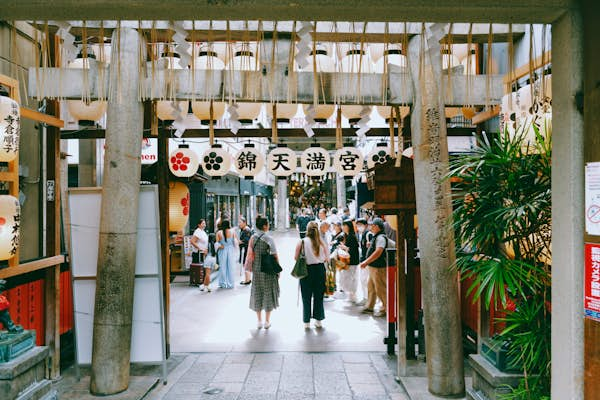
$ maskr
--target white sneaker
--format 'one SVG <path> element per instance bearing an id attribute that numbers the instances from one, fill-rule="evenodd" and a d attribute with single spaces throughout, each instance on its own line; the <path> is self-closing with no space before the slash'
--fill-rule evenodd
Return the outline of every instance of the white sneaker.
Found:
<path id="1" fill-rule="evenodd" d="M 310 329 L 310 323 L 304 323 L 304 329 Z"/>
<path id="2" fill-rule="evenodd" d="M 315 327 L 318 328 L 322 328 L 322 326 L 323 326 L 321 321 L 319 320 L 315 320 Z"/>
<path id="3" fill-rule="evenodd" d="M 212 291 L 210 286 L 206 286 L 207 293 L 208 291 L 210 293 Z"/>
<path id="4" fill-rule="evenodd" d="M 359 306 L 363 306 L 366 305 L 366 299 L 362 299 L 362 300 L 357 301 L 356 300 L 355 305 Z"/>
<path id="5" fill-rule="evenodd" d="M 204 291 L 205 288 L 204 285 L 200 285 L 199 287 L 200 291 Z"/>
<path id="6" fill-rule="evenodd" d="M 270 322 L 266 322 L 264 325 L 264 329 L 269 329 L 271 327 L 271 323 Z"/>
<path id="7" fill-rule="evenodd" d="M 261 329 L 263 328 L 263 324 L 262 321 L 258 321 L 257 324 L 257 329 Z"/>

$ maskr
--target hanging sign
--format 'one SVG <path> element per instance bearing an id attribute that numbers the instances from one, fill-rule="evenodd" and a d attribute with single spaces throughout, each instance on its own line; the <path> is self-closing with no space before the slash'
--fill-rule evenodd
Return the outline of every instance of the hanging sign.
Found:
<path id="1" fill-rule="evenodd" d="M 600 244 L 592 243 L 585 243 L 585 265 L 584 288 L 584 308 L 585 318 L 600 321 Z"/>
<path id="2" fill-rule="evenodd" d="M 328 171 L 330 166 L 330 157 L 328 151 L 318 145 L 315 147 L 311 146 L 302 153 L 301 158 L 301 166 L 304 173 L 309 176 L 318 177 L 325 175 Z"/>
<path id="3" fill-rule="evenodd" d="M 228 152 L 222 148 L 221 144 L 216 144 L 203 153 L 202 159 L 202 166 L 205 174 L 214 177 L 221 177 L 225 175 L 229 172 L 231 165 L 231 158 Z"/>
<path id="4" fill-rule="evenodd" d="M 590 235 L 600 236 L 600 162 L 591 162 L 586 164 L 585 171 L 585 226 L 586 232 Z"/>
<path id="5" fill-rule="evenodd" d="M 338 150 L 337 150 L 333 158 L 333 166 L 339 174 L 345 177 L 353 177 L 360 173 L 363 167 L 364 160 L 361 151 L 353 147 L 344 147 Z"/>
<path id="6" fill-rule="evenodd" d="M 234 163 L 235 167 L 239 173 L 247 178 L 251 178 L 257 175 L 262 169 L 264 165 L 264 159 L 263 155 L 259 153 L 253 144 L 245 144 L 243 148 L 234 156 Z"/>
<path id="7" fill-rule="evenodd" d="M 269 172 L 280 178 L 284 178 L 290 176 L 295 172 L 297 164 L 297 157 L 294 151 L 282 145 L 280 145 L 270 152 L 267 159 Z"/>
<path id="8" fill-rule="evenodd" d="M 13 160 L 16 158 L 19 148 L 20 122 L 20 108 L 18 103 L 9 97 L 0 94 L 0 162 L 8 162 Z"/>
<path id="9" fill-rule="evenodd" d="M 392 159 L 390 155 L 390 151 L 386 143 L 382 142 L 377 144 L 375 148 L 367 155 L 367 168 L 370 169 L 374 168 L 377 165 L 382 164 Z"/>

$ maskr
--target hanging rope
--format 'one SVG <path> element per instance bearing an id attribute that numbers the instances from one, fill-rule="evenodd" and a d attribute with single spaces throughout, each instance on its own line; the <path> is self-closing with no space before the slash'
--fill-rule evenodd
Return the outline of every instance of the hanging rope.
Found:
<path id="1" fill-rule="evenodd" d="M 211 147 L 214 145 L 214 112 L 213 101 L 211 98 L 210 102 L 209 111 L 209 143 Z"/>
<path id="2" fill-rule="evenodd" d="M 467 43 L 468 53 L 467 64 L 466 87 L 466 99 L 465 104 L 462 109 L 463 116 L 468 119 L 470 119 L 473 117 L 473 113 L 471 101 L 471 97 L 473 84 L 473 70 L 471 65 L 473 61 L 470 53 L 472 45 L 472 31 L 473 25 L 472 22 L 469 26 L 467 37 Z"/>
<path id="3" fill-rule="evenodd" d="M 534 31 L 533 24 L 530 24 L 529 29 L 530 33 L 529 42 L 529 82 L 532 88 L 530 91 L 531 101 L 532 106 L 535 100 L 534 97 L 534 92 L 533 87 L 535 79 L 534 53 Z"/>
<path id="4" fill-rule="evenodd" d="M 384 58 L 383 66 L 384 68 L 382 78 L 382 90 L 381 95 L 383 107 L 387 105 L 388 81 L 388 70 L 389 38 L 389 23 L 386 21 L 384 31 L 384 45 L 383 60 Z"/>
<path id="5" fill-rule="evenodd" d="M 390 142 L 390 155 L 391 157 L 395 157 L 395 138 L 394 125 L 395 121 L 394 116 L 394 107 L 391 107 L 390 113 L 390 117 L 388 125 L 389 126 Z"/>
<path id="6" fill-rule="evenodd" d="M 493 51 L 493 23 L 489 23 L 489 28 L 487 48 L 487 56 L 486 79 L 486 88 L 485 105 L 485 109 L 488 110 L 490 109 L 490 104 L 491 82 L 491 78 L 493 67 L 493 57 L 492 59 Z"/>
<path id="7" fill-rule="evenodd" d="M 339 107 L 337 108 L 336 119 L 336 149 L 339 149 L 343 147 L 342 122 L 342 117 L 341 108 Z"/>
<path id="8" fill-rule="evenodd" d="M 291 36 L 291 40 L 289 52 L 288 57 L 288 76 L 287 99 L 286 97 L 287 103 L 297 103 L 297 77 L 295 69 L 295 44 L 297 39 L 296 32 L 296 21 L 293 21 Z"/>
<path id="9" fill-rule="evenodd" d="M 452 67 L 454 66 L 452 62 L 453 58 L 453 23 L 450 23 L 446 40 L 446 48 L 448 61 L 447 78 L 447 98 L 452 98 L 452 93 L 453 89 L 452 84 Z"/>
<path id="10" fill-rule="evenodd" d="M 102 68 L 99 69 L 99 73 L 98 98 L 100 100 L 106 100 L 107 98 L 105 82 L 105 72 L 107 71 L 108 63 L 106 62 L 105 47 L 105 37 L 104 22 L 100 20 L 99 39 L 99 59 L 102 63 Z M 153 78 L 151 82 L 153 84 Z"/>
<path id="11" fill-rule="evenodd" d="M 278 144 L 278 133 L 277 112 L 277 104 L 273 102 L 272 107 L 272 115 L 273 117 L 271 126 L 272 130 L 272 144 Z"/>
<path id="12" fill-rule="evenodd" d="M 403 120 L 400 112 L 400 108 L 397 106 L 395 107 L 398 132 L 397 134 L 398 138 L 398 152 L 396 157 L 395 166 L 400 168 L 404 149 L 403 123 Z"/>
<path id="13" fill-rule="evenodd" d="M 509 108 L 513 108 L 513 98 L 512 94 L 514 82 L 515 67 L 514 62 L 514 42 L 513 27 L 512 22 L 509 26 L 508 47 L 508 61 L 509 81 L 506 86 L 505 91 L 508 95 Z"/>

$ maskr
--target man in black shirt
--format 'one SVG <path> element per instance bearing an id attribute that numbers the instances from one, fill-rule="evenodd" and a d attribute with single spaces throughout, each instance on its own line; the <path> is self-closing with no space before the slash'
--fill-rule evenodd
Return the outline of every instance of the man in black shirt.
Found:
<path id="1" fill-rule="evenodd" d="M 300 215 L 298 217 L 296 221 L 296 226 L 299 232 L 300 238 L 302 239 L 304 238 L 306 234 L 307 226 L 311 219 L 307 214 L 307 212 L 306 208 L 303 208 Z"/>
<path id="2" fill-rule="evenodd" d="M 246 219 L 242 216 L 240 216 L 239 219 L 240 239 L 239 237 L 240 243 L 239 245 L 240 249 L 240 262 L 243 266 L 245 263 L 250 239 L 253 233 L 252 229 L 248 225 Z M 245 279 L 239 284 L 243 285 L 247 285 L 251 283 L 250 273 L 247 270 L 245 273 Z"/>

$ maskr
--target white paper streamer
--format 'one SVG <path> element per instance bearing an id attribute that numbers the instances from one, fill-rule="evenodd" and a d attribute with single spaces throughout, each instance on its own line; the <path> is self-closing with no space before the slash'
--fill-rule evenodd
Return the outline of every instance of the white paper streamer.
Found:
<path id="1" fill-rule="evenodd" d="M 239 122 L 238 105 L 239 104 L 235 103 L 226 108 L 229 114 L 230 124 L 230 131 L 234 134 L 238 135 L 237 134 L 241 126 L 241 123 Z"/>
<path id="2" fill-rule="evenodd" d="M 357 136 L 362 137 L 370 130 L 370 126 L 369 128 L 368 123 L 370 120 L 371 108 L 372 107 L 364 105 L 361 110 L 359 116 L 360 114 L 361 118 L 358 122 L 357 124 L 359 128 L 356 132 Z"/>
<path id="3" fill-rule="evenodd" d="M 312 127 L 315 123 L 314 116 L 315 118 L 316 113 L 315 106 L 312 104 L 307 107 L 307 108 L 305 112 L 305 122 L 303 128 L 308 137 L 312 137 L 314 136 L 314 132 L 312 128 Z"/>
<path id="4" fill-rule="evenodd" d="M 173 41 L 175 45 L 174 51 L 180 56 L 180 65 L 184 68 L 190 64 L 191 58 L 189 52 L 191 45 L 186 40 L 187 36 L 187 32 L 183 26 L 183 22 L 179 21 L 170 23 L 170 28 L 175 32 L 173 36 Z"/>
<path id="5" fill-rule="evenodd" d="M 309 63 L 309 56 L 311 52 L 311 47 L 313 40 L 311 34 L 314 28 L 312 23 L 308 22 L 301 22 L 302 27 L 297 33 L 300 40 L 298 41 L 296 46 L 297 52 L 295 58 L 297 65 L 302 69 L 306 68 Z"/>
<path id="6" fill-rule="evenodd" d="M 171 104 L 175 112 L 176 116 L 175 120 L 174 120 L 172 125 L 176 130 L 173 134 L 179 138 L 180 138 L 186 130 L 185 122 L 183 117 L 184 113 L 180 106 L 180 102 L 174 101 Z M 187 110 L 186 111 L 187 114 Z"/>
<path id="7" fill-rule="evenodd" d="M 65 61 L 65 65 L 76 57 L 78 51 L 76 45 L 74 44 L 75 36 L 70 33 L 71 25 L 68 21 L 52 21 L 52 24 L 58 26 L 59 28 L 56 35 L 63 39 L 63 49 Z"/>

